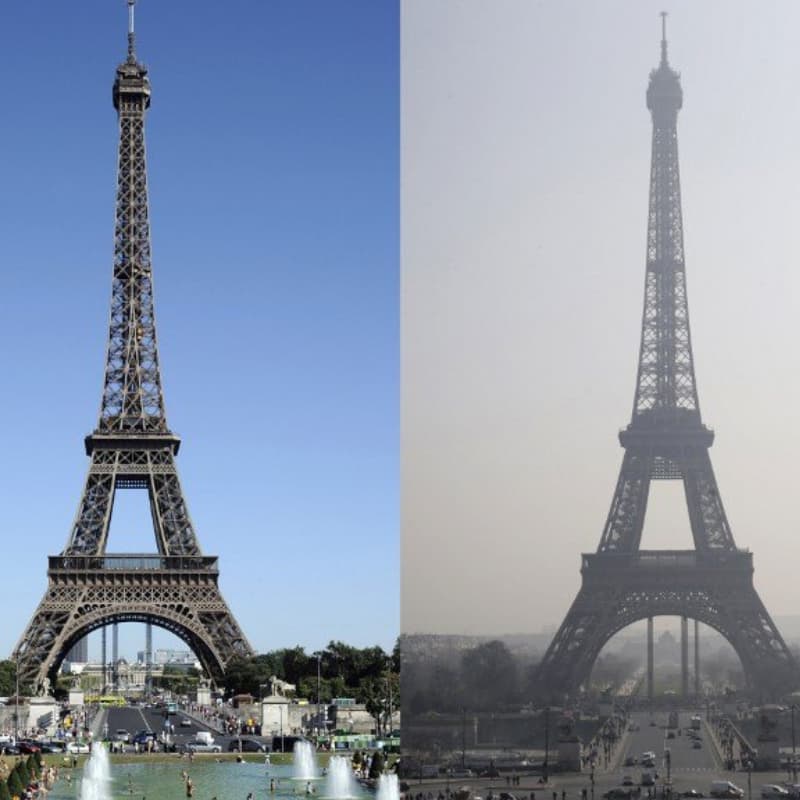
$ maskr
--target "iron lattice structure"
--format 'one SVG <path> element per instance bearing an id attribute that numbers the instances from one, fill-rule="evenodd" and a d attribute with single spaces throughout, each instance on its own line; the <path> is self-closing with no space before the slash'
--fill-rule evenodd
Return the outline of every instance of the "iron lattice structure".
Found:
<path id="1" fill-rule="evenodd" d="M 750 688 L 770 696 L 795 687 L 799 679 L 796 663 L 754 588 L 752 556 L 735 545 L 708 454 L 715 435 L 701 420 L 691 343 L 686 284 L 676 116 L 683 103 L 679 75 L 668 65 L 666 37 L 662 35 L 660 66 L 651 72 L 646 100 L 653 124 L 644 304 L 639 361 L 631 423 L 618 435 L 625 452 L 616 488 L 597 552 L 583 555 L 581 589 L 539 666 L 538 685 L 542 695 L 556 698 L 576 693 L 587 681 L 601 648 L 614 634 L 635 621 L 658 615 L 675 615 L 696 619 L 716 629 L 731 643 L 740 658 Z M 682 480 L 695 549 L 686 551 L 641 551 L 640 545 L 651 480 Z"/>
<path id="2" fill-rule="evenodd" d="M 231 657 L 253 652 L 218 589 L 218 559 L 202 555 L 183 495 L 175 461 L 181 440 L 167 426 L 160 373 L 154 311 L 144 125 L 151 92 L 146 68 L 136 59 L 132 19 L 133 0 L 128 0 L 131 11 L 127 59 L 117 68 L 112 100 L 119 118 L 119 144 L 112 293 L 107 358 L 98 427 L 85 440 L 86 453 L 91 459 L 85 487 L 67 545 L 60 556 L 50 556 L 47 592 L 14 650 L 22 683 L 40 688 L 48 676 L 52 678 L 70 648 L 90 631 L 114 622 L 150 622 L 172 631 L 189 644 L 210 676 L 219 681 Z M 158 554 L 110 554 L 105 551 L 116 489 L 147 490 Z"/>

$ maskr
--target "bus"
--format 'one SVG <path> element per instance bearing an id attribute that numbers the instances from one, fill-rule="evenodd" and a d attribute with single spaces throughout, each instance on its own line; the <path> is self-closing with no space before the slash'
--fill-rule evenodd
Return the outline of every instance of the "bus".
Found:
<path id="1" fill-rule="evenodd" d="M 105 695 L 101 696 L 95 695 L 90 695 L 85 697 L 85 702 L 88 704 L 96 703 L 103 707 L 123 707 L 127 705 L 125 698 L 117 695 Z"/>

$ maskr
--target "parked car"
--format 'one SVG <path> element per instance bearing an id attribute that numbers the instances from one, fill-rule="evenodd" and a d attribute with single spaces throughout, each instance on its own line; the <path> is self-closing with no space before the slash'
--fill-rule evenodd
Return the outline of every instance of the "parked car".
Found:
<path id="1" fill-rule="evenodd" d="M 114 736 L 114 741 L 123 743 L 128 744 L 131 742 L 131 736 L 129 732 L 125 729 L 117 729 Z"/>
<path id="2" fill-rule="evenodd" d="M 66 742 L 59 740 L 54 740 L 41 743 L 41 753 L 66 753 Z"/>
<path id="3" fill-rule="evenodd" d="M 775 784 L 766 784 L 761 787 L 761 797 L 765 800 L 773 800 L 777 798 L 788 798 L 790 795 L 789 791 L 782 786 Z"/>
<path id="4" fill-rule="evenodd" d="M 90 748 L 88 743 L 76 742 L 69 742 L 66 747 L 66 752 L 72 755 L 90 754 Z"/>
<path id="5" fill-rule="evenodd" d="M 719 780 L 712 782 L 709 794 L 713 798 L 724 798 L 728 800 L 738 799 L 744 797 L 744 791 L 730 781 Z"/>
<path id="6" fill-rule="evenodd" d="M 41 747 L 39 743 L 23 740 L 19 740 L 17 744 L 20 754 L 29 755 L 34 753 L 41 752 Z"/>
<path id="7" fill-rule="evenodd" d="M 308 740 L 301 736 L 291 735 L 285 735 L 283 736 L 274 736 L 272 742 L 272 752 L 285 752 L 289 753 L 293 752 L 294 746 L 297 742 L 304 742 Z M 436 767 L 436 775 L 438 775 L 438 767 Z M 426 777 L 424 773 L 424 767 L 423 770 L 423 777 Z"/>
<path id="8" fill-rule="evenodd" d="M 135 734 L 132 741 L 133 744 L 146 745 L 147 741 L 150 740 L 157 742 L 158 738 L 156 733 L 150 730 L 142 730 Z"/>
<path id="9" fill-rule="evenodd" d="M 8 743 L 0 744 L 0 754 L 7 755 L 20 755 L 21 753 L 19 747 L 15 744 Z"/>
<path id="10" fill-rule="evenodd" d="M 632 786 L 634 785 L 634 781 L 632 776 L 630 775 L 624 775 L 622 779 L 621 784 L 624 786 Z"/>
<path id="11" fill-rule="evenodd" d="M 220 745 L 194 741 L 188 743 L 186 746 L 186 751 L 194 753 L 221 753 L 222 749 Z"/>
<path id="12" fill-rule="evenodd" d="M 632 795 L 635 790 L 630 788 L 615 787 L 601 795 L 604 800 L 628 800 Z"/>
<path id="13" fill-rule="evenodd" d="M 691 800 L 696 800 L 700 798 L 704 798 L 704 794 L 695 789 L 690 789 L 683 792 L 678 796 L 681 798 L 688 798 Z"/>
<path id="14" fill-rule="evenodd" d="M 245 738 L 236 738 L 229 743 L 228 752 L 267 752 L 267 748 L 260 742 L 253 739 Z"/>

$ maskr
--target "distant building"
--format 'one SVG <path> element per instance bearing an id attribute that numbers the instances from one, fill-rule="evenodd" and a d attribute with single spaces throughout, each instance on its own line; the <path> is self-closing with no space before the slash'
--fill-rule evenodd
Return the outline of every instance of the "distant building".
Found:
<path id="1" fill-rule="evenodd" d="M 678 640 L 672 632 L 668 630 L 662 633 L 655 642 L 654 649 L 654 659 L 660 663 L 671 663 L 680 664 L 680 644 Z"/>
<path id="2" fill-rule="evenodd" d="M 190 650 L 158 649 L 153 652 L 152 664 L 157 665 L 164 665 L 179 666 L 187 668 L 202 668 L 195 655 Z M 146 651 L 138 651 L 137 656 L 138 663 L 142 664 L 146 664 Z"/>
<path id="3" fill-rule="evenodd" d="M 88 663 L 88 637 L 82 637 L 68 652 L 65 660 L 71 663 Z"/>

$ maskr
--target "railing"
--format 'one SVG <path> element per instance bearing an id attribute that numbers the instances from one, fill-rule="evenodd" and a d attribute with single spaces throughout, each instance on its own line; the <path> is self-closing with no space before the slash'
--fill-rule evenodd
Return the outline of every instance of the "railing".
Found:
<path id="1" fill-rule="evenodd" d="M 697 567 L 702 568 L 728 568 L 735 566 L 745 569 L 752 569 L 752 553 L 746 550 L 728 551 L 658 550 L 649 551 L 643 550 L 633 553 L 617 553 L 609 552 L 582 554 L 582 565 L 584 569 L 592 567 L 597 569 L 606 568 L 610 569 L 632 567 L 643 570 L 652 569 L 687 568 Z"/>
<path id="2" fill-rule="evenodd" d="M 214 572 L 218 571 L 218 558 L 213 556 L 198 556 L 190 555 L 166 556 L 155 554 L 117 554 L 113 555 L 69 555 L 49 556 L 49 571 L 66 571 L 93 572 L 109 570 L 132 571 L 191 571 Z"/>

